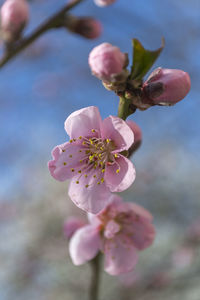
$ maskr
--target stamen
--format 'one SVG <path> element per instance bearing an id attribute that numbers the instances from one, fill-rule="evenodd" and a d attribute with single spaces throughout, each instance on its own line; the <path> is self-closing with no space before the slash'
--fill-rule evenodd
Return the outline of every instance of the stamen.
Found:
<path id="1" fill-rule="evenodd" d="M 87 188 L 90 186 L 87 184 L 84 186 Z"/>
<path id="2" fill-rule="evenodd" d="M 120 169 L 117 169 L 116 171 L 117 175 L 120 171 Z"/>
<path id="3" fill-rule="evenodd" d="M 62 149 L 62 152 L 65 152 L 65 149 Z"/>
<path id="4" fill-rule="evenodd" d="M 95 129 L 90 130 L 94 133 L 96 132 Z"/>
<path id="5" fill-rule="evenodd" d="M 66 166 L 68 164 L 66 162 L 62 162 L 64 163 L 62 164 Z"/>
<path id="6" fill-rule="evenodd" d="M 82 136 L 79 136 L 80 141 L 82 138 Z"/>
<path id="7" fill-rule="evenodd" d="M 77 179 L 76 184 L 79 184 L 79 181 Z"/>
<path id="8" fill-rule="evenodd" d="M 73 157 L 71 153 L 69 156 L 69 158 L 72 158 Z"/>
<path id="9" fill-rule="evenodd" d="M 71 168 L 71 171 L 74 172 L 75 171 L 74 168 Z"/>

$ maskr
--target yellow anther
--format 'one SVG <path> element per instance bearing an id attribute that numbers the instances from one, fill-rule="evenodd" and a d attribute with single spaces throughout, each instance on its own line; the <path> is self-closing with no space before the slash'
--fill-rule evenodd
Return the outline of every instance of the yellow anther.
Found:
<path id="1" fill-rule="evenodd" d="M 71 168 L 71 171 L 74 172 L 75 171 L 74 168 Z"/>
<path id="2" fill-rule="evenodd" d="M 78 173 L 81 173 L 83 171 L 79 170 Z"/>
<path id="3" fill-rule="evenodd" d="M 103 164 L 102 160 L 101 162 L 98 163 L 102 166 Z"/>
<path id="4" fill-rule="evenodd" d="M 62 149 L 62 152 L 65 152 L 65 149 Z"/>
<path id="5" fill-rule="evenodd" d="M 98 185 L 100 185 L 100 182 L 97 182 Z"/>
<path id="6" fill-rule="evenodd" d="M 91 138 L 89 140 L 91 145 L 93 145 L 93 142 Z"/>
<path id="7" fill-rule="evenodd" d="M 72 139 L 68 142 L 72 143 L 74 141 Z"/>
<path id="8" fill-rule="evenodd" d="M 116 171 L 117 175 L 120 171 L 120 169 L 117 169 Z"/>
<path id="9" fill-rule="evenodd" d="M 118 158 L 118 154 L 114 154 L 114 157 L 117 158 Z"/>
<path id="10" fill-rule="evenodd" d="M 101 169 L 103 170 L 100 172 L 104 173 L 105 171 L 105 169 Z"/>
<path id="11" fill-rule="evenodd" d="M 104 182 L 104 178 L 101 178 L 101 182 L 103 183 Z"/>
<path id="12" fill-rule="evenodd" d="M 86 178 L 89 176 L 86 174 L 83 176 Z"/>
<path id="13" fill-rule="evenodd" d="M 84 161 L 81 160 L 78 162 L 82 163 Z"/>
<path id="14" fill-rule="evenodd" d="M 96 175 L 93 175 L 94 178 L 96 178 Z"/>
<path id="15" fill-rule="evenodd" d="M 90 150 L 86 150 L 85 153 L 85 154 L 89 154 L 90 152 Z"/>
<path id="16" fill-rule="evenodd" d="M 69 156 L 71 159 L 73 157 L 71 153 Z"/>
<path id="17" fill-rule="evenodd" d="M 95 131 L 96 133 L 95 129 L 90 130 L 94 133 Z"/>
<path id="18" fill-rule="evenodd" d="M 76 140 L 74 137 L 73 141 L 75 142 Z"/>
<path id="19" fill-rule="evenodd" d="M 82 138 L 82 136 L 79 136 L 80 141 Z"/>
<path id="20" fill-rule="evenodd" d="M 102 155 L 101 153 L 97 156 L 99 156 L 100 159 Z"/>
<path id="21" fill-rule="evenodd" d="M 84 186 L 87 188 L 90 186 L 88 184 Z"/>
<path id="22" fill-rule="evenodd" d="M 83 140 L 82 145 L 85 145 L 87 143 L 84 141 Z"/>
<path id="23" fill-rule="evenodd" d="M 65 162 L 63 162 L 63 165 L 67 165 L 67 163 Z"/>
<path id="24" fill-rule="evenodd" d="M 76 181 L 76 184 L 79 184 L 79 181 Z"/>
<path id="25" fill-rule="evenodd" d="M 89 158 L 90 161 L 92 161 L 94 157 L 94 155 L 90 155 Z"/>
<path id="26" fill-rule="evenodd" d="M 83 150 L 79 150 L 80 154 L 82 151 Z"/>
<path id="27" fill-rule="evenodd" d="M 109 143 L 110 141 L 110 139 L 106 139 L 106 142 Z"/>

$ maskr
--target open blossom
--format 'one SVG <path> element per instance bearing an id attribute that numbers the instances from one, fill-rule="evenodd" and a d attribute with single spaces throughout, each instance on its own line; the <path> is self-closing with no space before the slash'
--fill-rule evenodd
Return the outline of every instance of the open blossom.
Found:
<path id="1" fill-rule="evenodd" d="M 97 46 L 90 52 L 88 61 L 93 75 L 106 82 L 112 82 L 116 76 L 118 76 L 122 73 L 125 66 L 126 66 L 127 60 L 127 56 L 123 53 L 121 52 L 119 48 L 108 43 L 103 43 L 98 46 Z"/>
<path id="2" fill-rule="evenodd" d="M 94 0 L 95 4 L 102 7 L 107 6 L 114 3 L 116 0 Z"/>
<path id="3" fill-rule="evenodd" d="M 190 89 L 191 85 L 190 78 L 188 73 L 181 70 L 173 69 L 166 69 L 158 68 L 153 71 L 147 80 L 143 85 L 143 90 L 144 96 L 142 100 L 145 103 L 152 105 L 172 105 L 178 102 L 184 98 L 188 93 Z"/>
<path id="4" fill-rule="evenodd" d="M 76 205 L 87 212 L 97 213 L 105 207 L 110 192 L 120 192 L 127 189 L 133 182 L 135 178 L 135 169 L 131 161 L 124 156 L 124 155 L 134 142 L 134 135 L 132 131 L 125 121 L 117 117 L 111 116 L 102 121 L 99 111 L 97 107 L 91 106 L 74 112 L 65 120 L 65 129 L 70 137 L 70 141 L 55 147 L 52 152 L 53 159 L 48 164 L 51 175 L 56 179 L 60 181 L 71 179 L 69 190 L 69 196 Z"/>
<path id="5" fill-rule="evenodd" d="M 26 1 L 27 0 L 7 0 L 5 2 L 1 8 L 1 30 L 4 40 L 9 41 L 15 40 L 19 38 L 21 33 L 21 32 L 28 21 L 29 15 L 29 7 Z"/>
<path id="6" fill-rule="evenodd" d="M 70 255 L 74 264 L 76 265 L 80 265 L 94 258 L 101 250 L 105 256 L 104 265 L 105 271 L 112 275 L 118 275 L 122 273 L 130 272 L 135 266 L 138 260 L 138 251 L 142 250 L 150 246 L 154 240 L 155 232 L 154 226 L 152 224 L 152 215 L 145 209 L 133 203 L 124 203 L 121 198 L 115 195 L 111 195 L 109 202 L 103 211 L 96 215 L 88 215 L 90 223 L 79 229 L 75 232 L 70 241 L 69 248 Z"/>

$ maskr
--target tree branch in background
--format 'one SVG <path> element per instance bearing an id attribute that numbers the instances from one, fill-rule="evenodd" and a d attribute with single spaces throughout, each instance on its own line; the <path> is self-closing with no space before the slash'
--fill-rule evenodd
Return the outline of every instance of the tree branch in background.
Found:
<path id="1" fill-rule="evenodd" d="M 3 56 L 0 60 L 0 68 L 1 68 L 9 61 L 35 41 L 39 37 L 50 29 L 62 27 L 66 18 L 66 13 L 83 1 L 84 0 L 74 0 L 69 3 L 62 8 L 48 19 L 31 33 L 30 35 L 15 43 L 12 48 L 8 50 L 9 49 L 6 50 Z"/>

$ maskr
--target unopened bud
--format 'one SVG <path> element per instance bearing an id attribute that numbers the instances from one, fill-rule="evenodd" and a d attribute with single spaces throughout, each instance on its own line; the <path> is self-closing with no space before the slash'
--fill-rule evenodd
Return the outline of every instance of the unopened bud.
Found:
<path id="1" fill-rule="evenodd" d="M 180 101 L 186 96 L 190 89 L 191 85 L 190 78 L 187 72 L 181 70 L 173 69 L 167 69 L 157 68 L 149 77 L 147 81 L 143 85 L 143 95 L 142 102 L 152 105 L 172 105 Z"/>
<path id="2" fill-rule="evenodd" d="M 102 31 L 102 26 L 100 22 L 95 19 L 91 17 L 81 17 L 67 16 L 66 23 L 66 25 L 67 29 L 74 33 L 78 34 L 84 37 L 89 39 L 93 39 L 97 38 L 101 35 Z"/>
<path id="3" fill-rule="evenodd" d="M 142 132 L 139 126 L 134 122 L 130 120 L 127 120 L 126 122 L 127 124 L 131 129 L 134 135 L 134 142 L 130 148 L 129 147 L 128 153 L 129 151 L 129 156 L 139 148 L 141 144 L 142 140 Z"/>
<path id="4" fill-rule="evenodd" d="M 127 63 L 127 55 L 121 52 L 119 48 L 108 43 L 103 43 L 96 47 L 90 52 L 89 57 L 89 64 L 93 75 L 106 82 L 116 82 L 120 76 L 122 74 Z"/>
<path id="5" fill-rule="evenodd" d="M 29 18 L 29 7 L 26 1 L 27 0 L 6 0 L 1 9 L 0 16 L 1 14 L 1 33 L 2 37 L 5 42 L 10 43 L 19 39 L 24 28 Z"/>
<path id="6" fill-rule="evenodd" d="M 107 6 L 112 4 L 117 0 L 94 0 L 95 4 L 101 7 Z"/>

